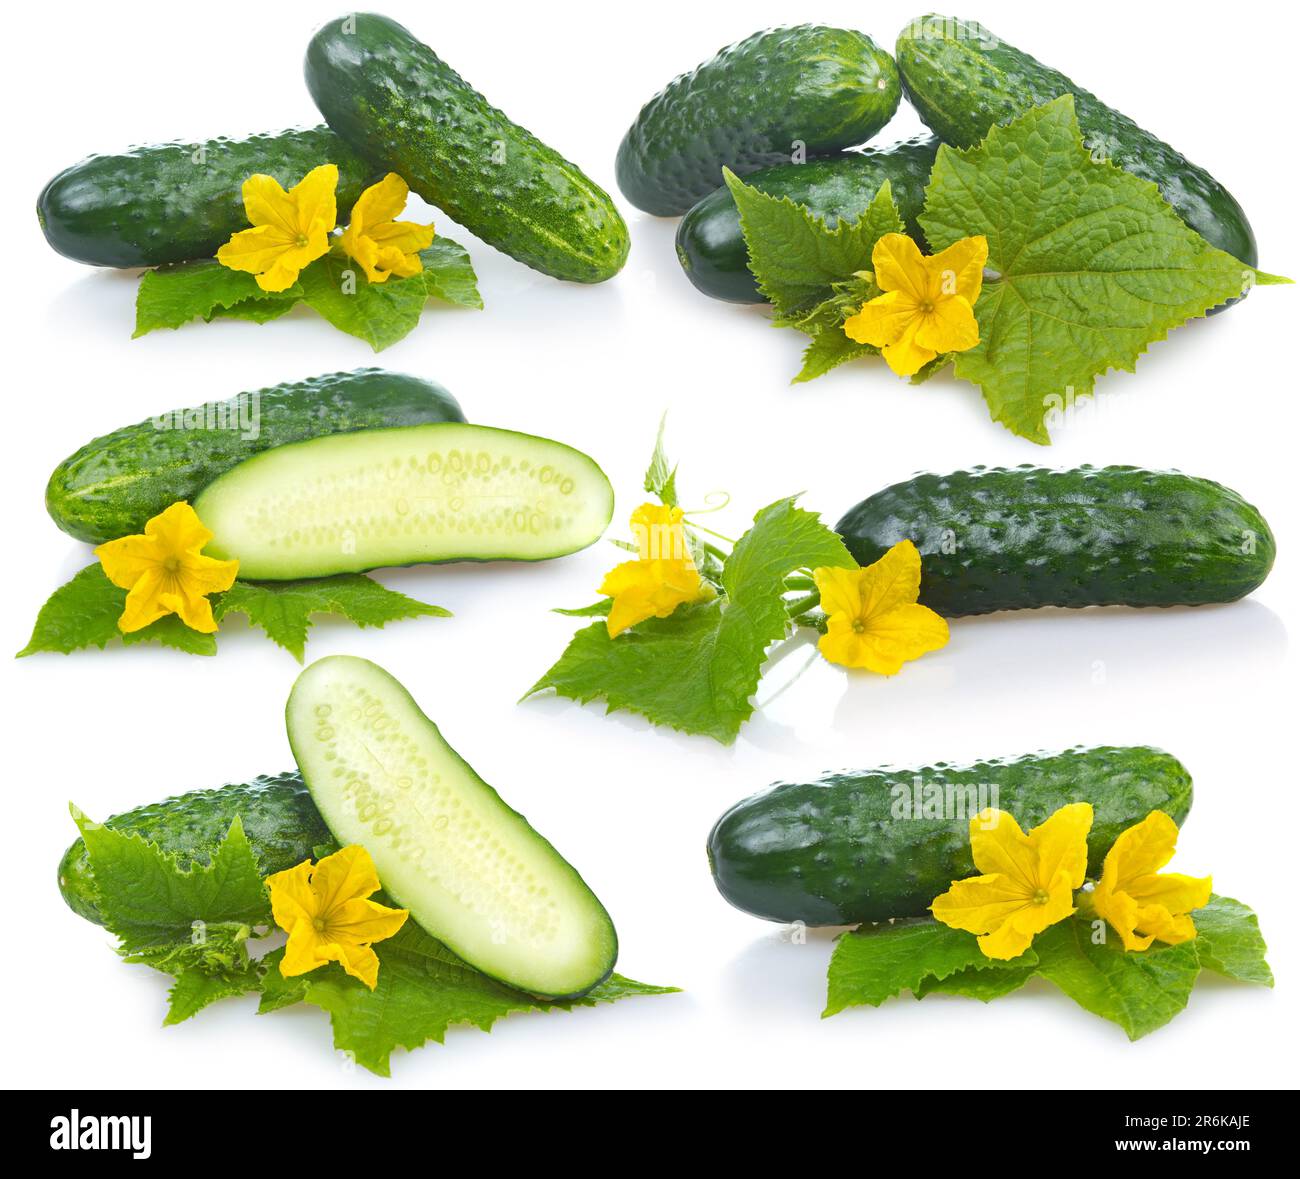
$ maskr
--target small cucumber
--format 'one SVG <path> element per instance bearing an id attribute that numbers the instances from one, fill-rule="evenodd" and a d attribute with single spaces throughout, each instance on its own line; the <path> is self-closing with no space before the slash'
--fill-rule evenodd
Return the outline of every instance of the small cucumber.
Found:
<path id="1" fill-rule="evenodd" d="M 865 34 L 812 24 L 764 30 L 719 51 L 713 58 L 674 80 L 643 107 L 619 147 L 616 164 L 617 183 L 627 199 L 642 211 L 661 216 L 681 215 L 721 184 L 723 166 L 742 176 L 779 163 L 790 163 L 798 151 L 820 156 L 865 143 L 884 127 L 898 108 L 902 87 L 893 60 Z"/>
<path id="2" fill-rule="evenodd" d="M 253 455 L 278 446 L 318 436 L 366 429 L 465 420 L 458 404 L 444 387 L 420 378 L 369 368 L 287 383 L 184 410 L 171 411 L 92 440 L 59 464 L 48 481 L 45 498 L 47 510 L 59 529 L 92 545 L 143 531 L 145 522 L 179 500 L 191 501 L 214 478 Z"/>
<path id="3" fill-rule="evenodd" d="M 398 681 L 373 663 L 351 656 L 332 656 L 312 664 L 297 679 L 287 705 L 288 734 L 295 757 L 317 807 L 339 844 L 360 844 L 370 853 L 386 893 L 419 925 L 477 969 L 517 989 L 552 998 L 579 996 L 598 984 L 613 970 L 618 942 L 607 912 L 569 863 L 456 754 Z"/>
<path id="4" fill-rule="evenodd" d="M 297 183 L 315 166 L 331 162 L 339 167 L 338 216 L 344 222 L 361 191 L 383 175 L 323 125 L 237 139 L 218 138 L 204 142 L 158 144 L 133 148 L 116 155 L 93 155 L 59 173 L 45 187 L 37 202 L 38 220 L 49 244 L 62 255 L 86 264 L 121 268 L 148 267 L 214 256 L 220 246 L 249 224 L 242 198 L 242 183 L 253 173 L 269 174 L 287 188 Z"/>
<path id="5" fill-rule="evenodd" d="M 608 194 L 578 168 L 492 106 L 429 48 L 396 22 L 376 14 L 353 14 L 326 24 L 311 40 L 306 57 L 306 86 L 332 129 L 381 168 L 400 173 L 416 193 L 485 241 L 532 268 L 561 279 L 593 284 L 610 278 L 624 266 L 630 243 L 626 226 Z"/>
<path id="6" fill-rule="evenodd" d="M 453 422 L 325 436 L 267 450 L 226 471 L 202 491 L 193 507 L 214 536 L 206 551 L 213 556 L 239 559 L 241 577 L 257 580 L 283 580 L 361 571 L 383 566 L 464 560 L 541 560 L 574 552 L 598 540 L 612 516 L 613 494 L 607 477 L 590 457 L 558 442 L 510 431 Z"/>
<path id="7" fill-rule="evenodd" d="M 111 817 L 103 825 L 125 834 L 136 834 L 167 853 L 176 856 L 182 867 L 205 863 L 226 836 L 234 819 L 239 817 L 262 876 L 292 867 L 313 856 L 315 848 L 329 843 L 332 839 L 297 770 L 179 795 Z M 77 914 L 97 924 L 102 924 L 93 874 L 83 840 L 78 837 L 66 851 L 59 864 L 58 883 L 63 899 Z"/>
<path id="8" fill-rule="evenodd" d="M 803 205 L 833 228 L 841 220 L 854 221 L 867 209 L 884 182 L 888 181 L 908 233 L 924 247 L 924 238 L 917 219 L 924 206 L 925 190 L 938 149 L 938 139 L 925 134 L 881 148 L 868 148 L 798 164 L 784 163 L 748 175 L 745 182 L 766 194 Z M 698 290 L 712 297 L 739 303 L 764 303 L 748 264 L 748 256 L 735 203 L 729 188 L 722 186 L 696 203 L 682 218 L 675 238 L 678 258 L 687 277 Z"/>
<path id="9" fill-rule="evenodd" d="M 926 124 L 947 144 L 964 149 L 979 143 L 994 125 L 1008 123 L 1031 108 L 1072 92 L 1078 121 L 1088 146 L 1128 172 L 1156 184 L 1167 201 L 1191 228 L 1215 246 L 1249 266 L 1258 264 L 1255 236 L 1241 206 L 1219 181 L 1165 143 L 1057 71 L 1003 41 L 977 23 L 930 15 L 914 19 L 900 34 L 896 45 L 897 65 L 908 97 Z"/>
<path id="10" fill-rule="evenodd" d="M 946 475 L 922 474 L 882 490 L 852 508 L 835 526 L 852 555 L 862 566 L 877 561 L 890 546 L 906 538 L 916 545 L 923 559 L 920 602 L 949 617 L 1018 609 L 1120 605 L 1139 607 L 1189 606 L 1235 601 L 1256 589 L 1270 573 L 1276 550 L 1273 534 L 1259 511 L 1221 484 L 1175 472 L 1120 466 L 1055 471 L 1023 466 L 1011 469 L 979 467 Z"/>
<path id="11" fill-rule="evenodd" d="M 969 820 L 988 805 L 1011 813 L 1026 832 L 1066 803 L 1089 802 L 1095 810 L 1088 842 L 1090 875 L 1097 875 L 1106 852 L 1121 832 L 1154 810 L 1164 811 L 1181 825 L 1192 805 L 1192 778 L 1171 755 L 1149 747 L 1100 747 L 979 762 L 958 768 L 944 763 L 916 769 L 889 768 L 828 774 L 811 782 L 782 782 L 735 805 L 717 821 L 707 841 L 710 866 L 719 891 L 733 906 L 767 920 L 822 925 L 852 924 L 926 915 L 930 903 L 956 880 L 976 873 L 970 853 Z"/>

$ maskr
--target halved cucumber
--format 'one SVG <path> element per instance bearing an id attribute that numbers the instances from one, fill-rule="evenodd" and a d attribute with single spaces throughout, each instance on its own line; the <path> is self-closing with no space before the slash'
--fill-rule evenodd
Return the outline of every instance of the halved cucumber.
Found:
<path id="1" fill-rule="evenodd" d="M 234 467 L 209 484 L 195 500 L 195 511 L 215 535 L 206 552 L 240 561 L 240 577 L 256 580 L 282 580 L 354 572 L 385 566 L 464 560 L 537 560 L 561 556 L 585 548 L 600 537 L 612 516 L 613 494 L 607 477 L 591 458 L 561 443 L 511 431 L 461 423 L 442 423 L 321 437 L 270 449 Z"/>
<path id="2" fill-rule="evenodd" d="M 385 892 L 425 930 L 479 970 L 511 986 L 546 998 L 572 997 L 592 989 L 612 971 L 617 953 L 616 933 L 607 912 L 576 871 L 449 746 L 400 683 L 376 664 L 352 656 L 331 656 L 310 665 L 294 684 L 286 709 L 290 745 L 317 809 L 336 839 L 343 845 L 360 844 L 371 854 Z"/>

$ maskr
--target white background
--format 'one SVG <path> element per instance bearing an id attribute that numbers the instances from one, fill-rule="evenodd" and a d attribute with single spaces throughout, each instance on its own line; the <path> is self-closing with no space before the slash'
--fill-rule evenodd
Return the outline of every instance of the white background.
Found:
<path id="1" fill-rule="evenodd" d="M 165 979 L 116 960 L 107 935 L 63 907 L 54 867 L 73 834 L 68 799 L 98 818 L 176 792 L 290 767 L 281 711 L 298 665 L 234 620 L 211 661 L 143 647 L 5 662 L 4 908 L 5 1083 L 18 1087 L 274 1086 L 1253 1087 L 1293 1083 L 1298 981 L 1295 911 L 1295 666 L 1287 648 L 1297 584 L 1295 337 L 1300 294 L 1263 288 L 1232 313 L 1182 328 L 1140 362 L 1138 375 L 1107 376 L 1100 404 L 1042 450 L 990 422 L 975 388 L 945 378 L 914 390 L 878 365 L 850 365 L 809 386 L 791 387 L 799 338 L 766 328 L 763 311 L 710 302 L 687 285 L 673 255 L 674 224 L 625 207 L 634 243 L 626 271 L 598 288 L 559 284 L 497 254 L 434 212 L 436 227 L 471 247 L 487 310 L 428 309 L 421 327 L 377 362 L 444 382 L 474 421 L 554 436 L 593 454 L 615 482 L 620 536 L 664 409 L 687 505 L 725 488 L 733 507 L 711 522 L 735 536 L 758 507 L 797 490 L 831 521 L 860 498 L 917 470 L 1019 462 L 1167 465 L 1227 482 L 1266 510 L 1282 551 L 1270 581 L 1246 603 L 1191 611 L 1008 614 L 953 624 L 951 645 L 889 679 L 845 674 L 817 659 L 775 699 L 813 652 L 801 645 L 760 686 L 761 710 L 731 749 L 555 699 L 516 700 L 560 652 L 576 624 L 547 610 L 586 602 L 618 552 L 605 544 L 549 565 L 428 568 L 381 574 L 385 583 L 452 608 L 455 619 L 400 623 L 381 633 L 320 622 L 307 657 L 347 651 L 375 659 L 402 679 L 460 752 L 574 862 L 616 917 L 624 973 L 686 992 L 567 1015 L 509 1017 L 490 1034 L 453 1029 L 446 1046 L 395 1054 L 391 1082 L 339 1063 L 322 1012 L 305 1008 L 254 1019 L 252 1000 L 226 1001 L 179 1028 L 161 1029 Z M 1182 1017 L 1137 1045 L 1042 983 L 987 1007 L 961 999 L 900 1000 L 821 1021 L 829 932 L 793 946 L 780 930 L 727 907 L 710 884 L 704 838 L 722 809 L 773 781 L 840 766 L 919 765 L 1082 743 L 1158 743 L 1193 770 L 1198 796 L 1175 863 L 1259 910 L 1280 984 L 1274 991 L 1203 980 Z M 284 2 L 236 11 L 170 3 L 15 7 L 8 15 L 4 78 L 8 146 L 4 198 L 6 376 L 3 642 L 18 651 L 45 596 L 92 558 L 41 510 L 48 471 L 88 438 L 162 411 L 286 380 L 374 363 L 368 348 L 304 311 L 267 326 L 228 322 L 131 339 L 135 275 L 85 269 L 46 248 L 31 207 L 44 180 L 82 155 L 135 143 L 267 130 L 316 120 L 299 68 L 306 40 L 334 5 Z M 1275 5 L 1181 6 L 1097 3 L 1064 8 L 985 1 L 963 13 L 1077 79 L 1221 177 L 1251 214 L 1265 269 L 1298 275 L 1292 125 L 1295 32 Z M 785 3 L 610 5 L 435 5 L 386 0 L 386 7 L 507 112 L 613 190 L 614 149 L 640 105 L 673 76 L 760 27 L 790 21 L 851 21 L 889 47 L 914 5 Z M 919 129 L 905 105 L 884 141 Z"/>

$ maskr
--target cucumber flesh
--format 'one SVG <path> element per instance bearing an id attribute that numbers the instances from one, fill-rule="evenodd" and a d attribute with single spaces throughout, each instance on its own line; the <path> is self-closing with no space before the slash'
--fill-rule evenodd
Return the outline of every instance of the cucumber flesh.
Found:
<path id="1" fill-rule="evenodd" d="M 359 844 L 370 853 L 386 894 L 428 932 L 477 969 L 513 987 L 547 998 L 571 997 L 589 991 L 612 972 L 618 943 L 608 914 L 575 869 L 452 750 L 400 683 L 372 662 L 351 656 L 332 656 L 312 664 L 298 678 L 287 704 L 288 737 L 304 780 L 327 826 L 342 845 Z"/>
<path id="2" fill-rule="evenodd" d="M 195 511 L 215 535 L 206 552 L 240 561 L 240 577 L 256 580 L 282 580 L 361 571 L 378 567 L 461 560 L 544 560 L 577 551 L 598 539 L 610 521 L 614 498 L 608 479 L 591 458 L 559 442 L 510 431 L 460 423 L 441 423 L 320 437 L 263 452 L 222 474 L 196 498 Z"/>

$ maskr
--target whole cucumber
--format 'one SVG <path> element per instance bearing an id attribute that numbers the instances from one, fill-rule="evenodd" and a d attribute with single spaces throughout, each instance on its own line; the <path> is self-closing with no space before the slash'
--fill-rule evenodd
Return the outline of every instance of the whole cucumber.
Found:
<path id="1" fill-rule="evenodd" d="M 370 367 L 288 383 L 188 409 L 172 411 L 92 440 L 59 464 L 46 485 L 46 508 L 58 528 L 93 545 L 142 531 L 145 522 L 179 500 L 191 501 L 215 478 L 251 456 L 271 448 L 324 435 L 379 428 L 466 420 L 451 393 L 434 382 Z"/>
<path id="2" fill-rule="evenodd" d="M 1211 481 L 1174 472 L 1119 466 L 1054 471 L 1023 465 L 1012 469 L 978 467 L 945 475 L 922 474 L 882 490 L 849 510 L 836 526 L 852 556 L 863 566 L 875 561 L 894 544 L 907 538 L 917 546 L 922 556 L 921 602 L 948 617 L 1048 606 L 1073 607 L 1120 605 L 1139 607 L 1189 606 L 1236 601 L 1263 584 L 1277 552 L 1273 535 L 1263 516 L 1237 493 Z"/>
<path id="3" fill-rule="evenodd" d="M 238 815 L 262 876 L 291 867 L 313 856 L 313 848 L 331 843 L 332 837 L 314 805 L 298 771 L 291 771 L 183 794 L 119 814 L 104 822 L 110 829 L 139 836 L 178 858 L 182 866 L 205 863 L 224 838 Z M 82 917 L 102 925 L 88 853 L 80 837 L 65 852 L 58 869 L 58 885 L 65 902 Z"/>
<path id="4" fill-rule="evenodd" d="M 1156 184 L 1164 197 L 1189 226 L 1216 247 L 1249 266 L 1257 265 L 1258 257 L 1254 234 L 1241 206 L 1219 181 L 1167 144 L 1060 73 L 990 33 L 977 23 L 930 15 L 915 19 L 900 33 L 895 50 L 905 91 L 923 120 L 946 144 L 965 149 L 981 141 L 993 125 L 1008 123 L 1031 108 L 1072 92 L 1078 121 L 1088 146 L 1130 173 Z"/>
<path id="5" fill-rule="evenodd" d="M 764 30 L 719 51 L 713 58 L 674 80 L 643 107 L 618 148 L 616 177 L 621 191 L 636 207 L 658 216 L 680 215 L 721 184 L 723 166 L 742 176 L 779 163 L 789 163 L 800 148 L 812 157 L 865 143 L 883 128 L 896 111 L 902 91 L 894 61 L 865 34 L 812 24 Z"/>
<path id="6" fill-rule="evenodd" d="M 1154 810 L 1164 811 L 1181 825 L 1192 804 L 1192 782 L 1185 768 L 1171 755 L 1150 747 L 1097 747 L 979 762 L 959 767 L 943 763 L 916 769 L 885 769 L 831 773 L 810 782 L 782 782 L 735 805 L 718 820 L 708 838 L 709 864 L 719 891 L 733 906 L 768 920 L 819 925 L 852 924 L 926 915 L 930 903 L 954 881 L 977 872 L 970 853 L 969 821 L 988 805 L 1011 813 L 1026 832 L 1069 802 L 1090 802 L 1095 812 L 1088 840 L 1090 877 L 1099 873 L 1103 857 L 1119 834 Z"/>
<path id="7" fill-rule="evenodd" d="M 561 279 L 589 283 L 605 281 L 622 269 L 630 246 L 627 228 L 609 196 L 577 167 L 496 109 L 429 48 L 398 23 L 376 14 L 354 14 L 329 22 L 315 34 L 306 52 L 306 86 L 331 128 L 378 166 L 401 174 L 416 193 L 485 241 L 528 266 Z"/>
<path id="8" fill-rule="evenodd" d="M 745 182 L 768 195 L 802 204 L 833 228 L 841 220 L 854 221 L 863 214 L 887 180 L 908 233 L 924 247 L 924 238 L 917 219 L 924 206 L 925 190 L 939 145 L 937 138 L 924 134 L 878 149 L 868 148 L 796 164 L 780 164 L 749 174 Z M 678 259 L 689 280 L 702 294 L 737 303 L 764 303 L 748 264 L 748 255 L 735 202 L 729 189 L 723 185 L 696 203 L 680 221 L 676 237 Z"/>
<path id="9" fill-rule="evenodd" d="M 37 202 L 38 219 L 48 242 L 57 252 L 82 263 L 120 268 L 146 267 L 212 256 L 233 234 L 249 226 L 241 191 L 243 182 L 254 173 L 270 174 L 287 189 L 320 164 L 333 163 L 339 167 L 337 198 L 339 220 L 344 221 L 362 190 L 382 175 L 323 125 L 237 139 L 219 138 L 199 143 L 176 142 L 137 147 L 115 155 L 93 155 L 57 174 L 45 187 Z"/>

